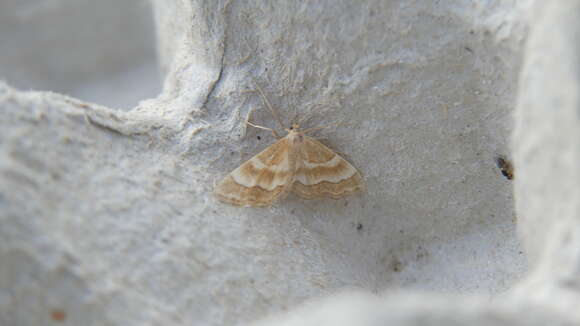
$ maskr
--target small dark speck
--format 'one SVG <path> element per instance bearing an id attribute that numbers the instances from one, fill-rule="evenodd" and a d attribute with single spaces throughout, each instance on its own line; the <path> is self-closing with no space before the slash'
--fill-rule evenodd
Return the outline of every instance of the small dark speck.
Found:
<path id="1" fill-rule="evenodd" d="M 512 163 L 504 156 L 503 155 L 499 155 L 494 158 L 497 167 L 500 169 L 501 174 L 509 180 L 513 180 L 514 176 L 514 171 Z"/>
<path id="2" fill-rule="evenodd" d="M 356 229 L 359 231 L 363 229 L 363 225 L 361 223 L 357 223 L 356 225 Z"/>
<path id="3" fill-rule="evenodd" d="M 391 266 L 393 271 L 396 272 L 401 272 L 403 268 L 403 263 L 399 260 L 396 258 L 392 261 Z"/>
<path id="4" fill-rule="evenodd" d="M 258 135 L 257 138 L 259 140 L 261 140 L 261 136 Z"/>
<path id="5" fill-rule="evenodd" d="M 475 52 L 469 47 L 464 47 L 465 50 L 471 53 Z"/>
<path id="6" fill-rule="evenodd" d="M 421 247 L 423 246 L 418 246 L 417 249 L 416 255 L 416 259 L 419 260 L 423 259 L 427 257 L 429 253 L 423 248 Z"/>

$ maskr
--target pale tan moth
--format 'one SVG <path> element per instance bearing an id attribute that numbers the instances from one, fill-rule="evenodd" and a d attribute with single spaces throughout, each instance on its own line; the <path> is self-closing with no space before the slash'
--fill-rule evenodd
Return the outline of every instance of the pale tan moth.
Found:
<path id="1" fill-rule="evenodd" d="M 291 192 L 304 199 L 329 198 L 337 199 L 357 192 L 363 189 L 363 181 L 359 172 L 349 163 L 333 151 L 318 141 L 305 134 L 326 127 L 320 127 L 301 130 L 299 123 L 292 123 L 291 127 L 284 128 L 281 120 L 261 89 L 256 86 L 264 102 L 278 123 L 288 134 L 284 137 L 280 137 L 273 129 L 255 125 L 248 121 L 247 124 L 254 127 L 271 131 L 279 140 L 235 169 L 218 184 L 213 192 L 220 201 L 235 205 L 255 207 L 268 206 L 281 199 Z"/>

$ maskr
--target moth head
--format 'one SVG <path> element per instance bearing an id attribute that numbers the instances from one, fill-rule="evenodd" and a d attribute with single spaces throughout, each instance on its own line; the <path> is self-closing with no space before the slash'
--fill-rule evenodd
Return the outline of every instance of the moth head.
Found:
<path id="1" fill-rule="evenodd" d="M 292 125 L 288 128 L 285 130 L 290 133 L 291 132 L 298 132 L 300 128 L 300 125 L 297 123 L 292 123 Z"/>
<path id="2" fill-rule="evenodd" d="M 287 130 L 289 134 L 288 137 L 293 144 L 299 144 L 303 142 L 304 142 L 304 133 L 299 130 L 300 128 L 299 124 L 295 123 L 293 123 Z"/>

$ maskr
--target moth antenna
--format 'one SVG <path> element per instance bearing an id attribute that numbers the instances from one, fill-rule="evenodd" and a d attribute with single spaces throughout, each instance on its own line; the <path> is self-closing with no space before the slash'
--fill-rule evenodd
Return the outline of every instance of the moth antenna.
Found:
<path id="1" fill-rule="evenodd" d="M 244 137 L 246 136 L 248 123 L 251 119 L 254 109 L 255 108 L 251 107 L 246 117 L 244 125 Z"/>
<path id="2" fill-rule="evenodd" d="M 270 131 L 277 139 L 281 139 L 282 138 L 274 129 L 262 126 L 256 125 L 248 121 L 246 121 L 246 124 L 256 128 Z"/>
<path id="3" fill-rule="evenodd" d="M 311 114 L 304 114 L 301 118 L 296 121 L 296 124 L 301 125 L 306 121 L 310 119 L 313 115 Z"/>
<path id="4" fill-rule="evenodd" d="M 302 133 L 306 134 L 307 133 L 319 130 L 325 129 L 330 127 L 334 127 L 342 125 L 346 125 L 345 124 L 344 122 L 340 122 L 336 123 L 323 126 L 316 127 L 303 130 Z"/>
<path id="5" fill-rule="evenodd" d="M 295 112 L 295 113 L 292 119 L 291 120 L 291 124 L 300 124 L 300 119 L 298 119 L 298 113 L 296 109 Z"/>
<path id="6" fill-rule="evenodd" d="M 281 129 L 285 129 L 280 117 L 277 112 L 276 112 L 266 96 L 265 95 L 258 83 L 254 82 L 256 87 L 260 94 L 263 100 L 270 111 L 279 125 Z"/>
<path id="7" fill-rule="evenodd" d="M 292 120 L 292 123 L 300 124 L 299 121 L 298 106 L 296 105 L 293 107 L 295 108 L 294 111 L 294 116 Z"/>
<path id="8" fill-rule="evenodd" d="M 300 126 L 301 125 L 307 121 L 311 119 L 317 115 L 320 115 L 321 112 L 318 110 L 317 109 L 324 106 L 319 104 L 320 105 L 317 105 L 313 106 L 311 110 L 309 110 L 308 114 L 304 114 L 301 119 L 297 122 Z"/>

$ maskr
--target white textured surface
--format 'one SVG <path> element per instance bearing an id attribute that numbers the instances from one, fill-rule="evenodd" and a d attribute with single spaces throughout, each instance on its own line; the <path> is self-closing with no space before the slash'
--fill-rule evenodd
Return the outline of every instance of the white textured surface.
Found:
<path id="1" fill-rule="evenodd" d="M 156 62 L 154 26 L 152 19 L 151 7 L 147 0 L 101 0 L 97 1 L 87 0 L 35 0 L 31 1 L 3 0 L 0 4 L 0 48 L 2 52 L 0 59 L 0 78 L 6 80 L 13 86 L 25 90 L 46 90 L 64 93 L 85 100 L 117 108 L 129 109 L 146 97 L 155 97 L 160 92 L 159 69 Z"/>
<path id="2" fill-rule="evenodd" d="M 564 243 L 546 232 L 552 229 L 539 214 L 546 198 L 529 192 L 558 177 L 537 179 L 547 167 L 530 167 L 544 142 L 528 129 L 553 128 L 563 118 L 571 135 L 579 129 L 573 113 L 578 87 L 572 87 L 553 101 L 571 101 L 566 114 L 553 120 L 531 114 L 555 105 L 534 100 L 540 90 L 550 92 L 540 82 L 550 68 L 534 67 L 534 58 L 553 57 L 543 44 L 563 58 L 578 56 L 564 45 L 572 42 L 542 35 L 542 28 L 577 31 L 573 9 L 535 4 L 530 16 L 532 36 L 526 55 L 518 114 L 515 158 L 519 214 L 513 211 L 512 183 L 501 177 L 492 159 L 497 154 L 509 154 L 508 143 L 525 36 L 530 1 L 468 4 L 436 1 L 357 1 L 279 2 L 275 7 L 259 2 L 153 1 L 160 70 L 164 73 L 163 93 L 125 112 L 51 93 L 22 92 L 0 85 L 0 325 L 38 325 L 54 322 L 54 311 L 64 312 L 69 325 L 226 325 L 244 323 L 293 308 L 304 301 L 324 295 L 332 297 L 306 305 L 312 314 L 300 310 L 264 323 L 307 324 L 338 317 L 328 312 L 343 311 L 343 325 L 372 323 L 361 316 L 372 315 L 385 323 L 405 325 L 471 324 L 524 325 L 564 324 L 577 317 L 570 308 L 577 304 L 574 287 L 575 269 L 562 268 L 563 279 L 552 274 L 553 264 L 575 266 L 576 252 L 564 250 L 580 238 L 572 233 Z M 284 116 L 311 115 L 310 126 L 345 120 L 348 125 L 318 134 L 331 147 L 343 153 L 364 175 L 369 189 L 365 194 L 338 201 L 303 201 L 292 197 L 269 209 L 241 209 L 216 203 L 210 195 L 213 183 L 250 156 L 272 142 L 270 135 L 243 126 L 251 108 L 255 123 L 275 126 L 253 89 L 253 80 L 259 82 Z M 143 42 L 122 42 L 131 32 L 119 25 L 119 32 L 108 36 L 128 48 L 125 59 L 106 61 L 81 74 L 94 74 L 95 80 L 74 85 L 97 103 L 108 103 L 101 85 L 120 80 L 147 88 L 149 72 L 139 64 L 153 57 L 152 51 L 141 51 Z M 537 269 L 519 286 L 490 305 L 489 298 L 514 286 L 527 269 L 515 232 L 515 222 L 523 222 L 522 237 Z M 383 299 L 359 293 L 332 296 L 337 290 L 356 287 L 363 291 L 391 293 L 393 288 L 417 289 L 465 295 L 460 297 L 420 294 L 392 294 Z M 22 44 L 21 35 L 12 31 L 13 20 L 0 20 L 0 30 L 7 44 Z M 24 59 L 21 66 L 0 59 L 4 79 L 30 68 Z M 572 198 L 563 227 L 553 227 L 561 232 L 577 229 Z M 572 149 L 558 166 L 571 173 L 578 160 Z M 83 19 L 69 13 L 58 23 L 72 30 Z M 139 73 L 120 76 L 114 62 L 127 62 Z M 551 157 L 556 157 L 563 134 L 554 132 Z M 66 84 L 56 79 L 46 88 L 66 91 Z M 570 69 L 573 60 L 559 60 L 562 70 Z M 571 182 L 565 193 L 573 196 L 579 188 Z M 4 4 L 3 17 L 19 6 Z M 578 137 L 570 137 L 568 148 L 577 148 Z M 34 86 L 33 74 L 19 75 Z M 61 47 L 63 58 L 77 55 Z M 52 6 L 66 8 L 67 2 L 53 1 Z M 135 35 L 134 39 L 153 39 L 153 35 Z M 105 4 L 102 12 L 121 10 Z M 59 69 L 49 60 L 44 69 Z M 550 79 L 564 78 L 555 69 Z M 552 204 L 563 199 L 553 192 Z M 565 298 L 562 304 L 554 302 L 553 297 Z M 78 15 L 90 15 L 90 7 Z M 566 11 L 569 19 L 557 19 Z"/>

